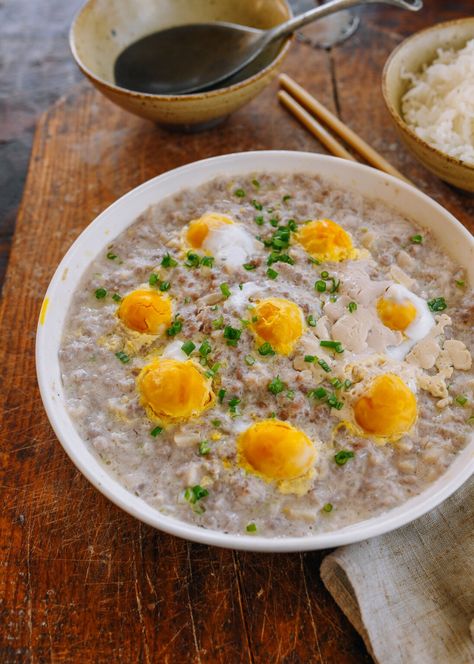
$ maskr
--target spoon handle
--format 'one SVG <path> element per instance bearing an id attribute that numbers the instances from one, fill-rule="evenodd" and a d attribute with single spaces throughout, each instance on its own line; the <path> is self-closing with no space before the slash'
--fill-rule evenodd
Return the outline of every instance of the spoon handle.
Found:
<path id="1" fill-rule="evenodd" d="M 280 38 L 286 37 L 298 29 L 318 19 L 323 18 L 339 11 L 359 5 L 364 5 L 378 3 L 386 4 L 413 11 L 419 11 L 423 6 L 423 0 L 331 0 L 331 1 L 301 14 L 265 32 L 264 43 L 266 45 Z"/>

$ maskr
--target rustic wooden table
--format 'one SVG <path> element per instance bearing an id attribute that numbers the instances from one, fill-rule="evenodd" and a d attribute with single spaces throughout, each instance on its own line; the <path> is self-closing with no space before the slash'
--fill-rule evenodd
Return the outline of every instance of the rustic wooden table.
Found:
<path id="1" fill-rule="evenodd" d="M 318 567 L 325 552 L 282 555 L 239 553 L 193 544 L 159 533 L 121 512 L 89 485 L 65 456 L 46 419 L 36 385 L 34 363 L 34 331 L 43 293 L 58 261 L 81 230 L 112 201 L 141 182 L 168 169 L 206 156 L 251 149 L 283 148 L 322 151 L 321 147 L 276 103 L 276 83 L 217 130 L 190 136 L 168 133 L 119 110 L 83 83 L 41 117 L 35 136 L 28 177 L 16 229 L 0 310 L 1 422 L 0 481 L 0 662 L 9 664 L 19 662 L 215 662 L 364 664 L 371 661 L 364 645 L 321 584 Z M 349 42 L 331 51 L 318 51 L 297 43 L 285 63 L 285 70 L 321 99 L 420 187 L 469 225 L 474 215 L 474 199 L 448 187 L 415 163 L 398 141 L 380 97 L 380 73 L 387 55 L 405 35 L 442 19 L 466 15 L 473 2 L 469 0 L 443 10 L 444 2 L 428 2 L 424 12 L 413 16 L 395 10 L 372 8 L 363 14 L 363 26 Z"/>

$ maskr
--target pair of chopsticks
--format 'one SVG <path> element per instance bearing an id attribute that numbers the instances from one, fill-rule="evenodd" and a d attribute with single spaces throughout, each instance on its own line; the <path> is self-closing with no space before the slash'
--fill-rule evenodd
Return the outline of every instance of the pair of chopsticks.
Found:
<path id="1" fill-rule="evenodd" d="M 413 184 L 359 136 L 340 120 L 322 104 L 291 78 L 285 74 L 281 74 L 279 78 L 280 83 L 283 89 L 278 92 L 278 99 L 333 155 L 350 160 L 356 161 L 352 154 L 348 152 L 345 148 L 318 120 L 320 120 L 357 152 L 371 165 L 404 181 Z"/>

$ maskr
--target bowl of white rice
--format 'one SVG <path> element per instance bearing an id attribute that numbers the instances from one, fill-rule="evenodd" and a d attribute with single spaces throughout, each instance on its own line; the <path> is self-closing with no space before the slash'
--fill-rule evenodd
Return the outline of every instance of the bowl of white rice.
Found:
<path id="1" fill-rule="evenodd" d="M 441 23 L 414 34 L 395 49 L 386 62 L 383 73 L 383 93 L 386 104 L 402 139 L 410 150 L 423 164 L 426 168 L 445 181 L 463 190 L 474 192 L 474 17 Z"/>

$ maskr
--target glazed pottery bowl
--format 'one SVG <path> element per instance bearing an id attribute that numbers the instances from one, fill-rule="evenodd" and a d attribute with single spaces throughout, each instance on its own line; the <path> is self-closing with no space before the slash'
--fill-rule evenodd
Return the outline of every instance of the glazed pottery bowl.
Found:
<path id="1" fill-rule="evenodd" d="M 76 16 L 70 31 L 70 44 L 73 55 L 79 67 L 94 85 L 109 99 L 128 111 L 161 124 L 188 129 L 206 128 L 215 124 L 251 100 L 270 83 L 289 48 L 290 38 L 286 39 L 283 44 L 272 45 L 255 61 L 231 79 L 228 85 L 209 91 L 177 96 L 173 95 L 149 94 L 124 89 L 115 84 L 114 65 L 118 55 L 128 46 L 139 39 L 160 30 L 181 24 L 220 21 L 226 21 L 263 29 L 274 27 L 291 17 L 291 11 L 286 0 L 218 0 L 109 0 L 88 0 Z"/>
<path id="2" fill-rule="evenodd" d="M 429 170 L 443 180 L 463 190 L 474 192 L 474 165 L 464 163 L 432 146 L 419 137 L 406 123 L 401 112 L 401 100 L 411 83 L 402 76 L 403 72 L 419 73 L 425 65 L 429 65 L 435 58 L 439 48 L 447 49 L 452 48 L 458 50 L 464 47 L 469 40 L 474 38 L 474 17 L 441 23 L 421 31 L 408 38 L 393 51 L 384 67 L 382 88 L 385 102 L 400 135 L 405 144 L 415 157 Z"/>
<path id="3" fill-rule="evenodd" d="M 124 487 L 94 453 L 89 443 L 80 436 L 68 411 L 62 380 L 59 353 L 68 308 L 91 261 L 102 252 L 149 207 L 185 189 L 198 187 L 218 177 L 237 177 L 262 172 L 273 174 L 305 173 L 310 176 L 322 176 L 338 189 L 357 191 L 362 197 L 376 198 L 429 231 L 443 250 L 461 267 L 465 268 L 470 283 L 474 283 L 474 239 L 452 215 L 423 193 L 398 179 L 362 164 L 317 154 L 285 151 L 260 151 L 226 155 L 192 163 L 154 178 L 126 194 L 98 216 L 77 239 L 59 265 L 46 293 L 38 326 L 36 356 L 38 380 L 45 409 L 62 446 L 78 468 L 98 490 L 123 509 L 137 518 L 163 531 L 195 541 L 224 547 L 260 551 L 301 551 L 327 548 L 358 541 L 393 530 L 411 521 L 436 506 L 467 480 L 474 469 L 474 434 L 466 447 L 458 453 L 442 476 L 408 501 L 383 513 L 335 530 L 301 537 L 289 537 L 283 532 L 279 536 L 265 537 L 253 534 L 231 534 L 190 524 L 164 514 Z"/>

